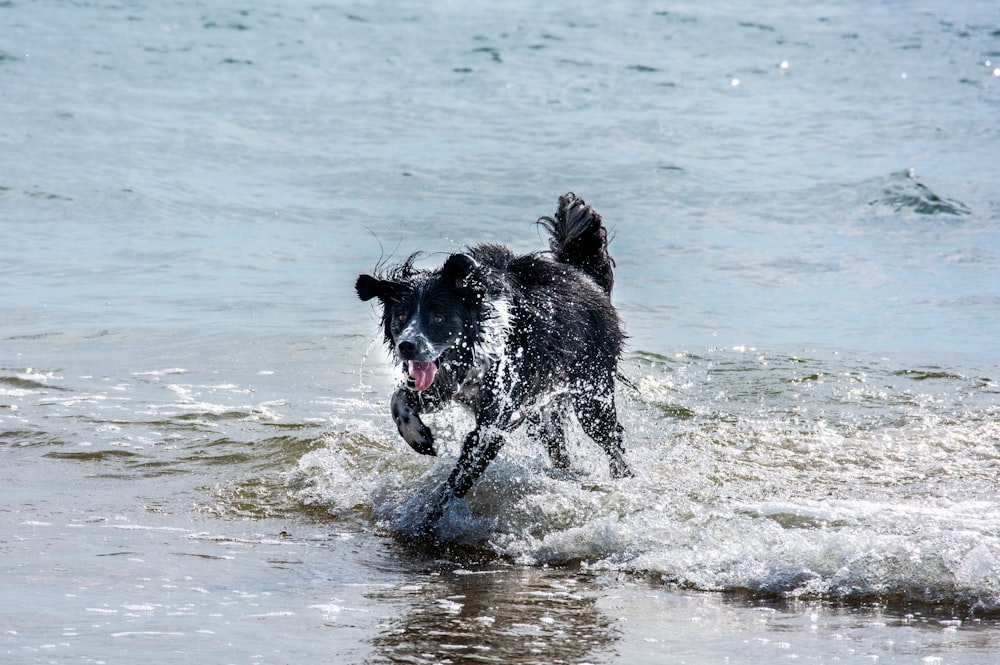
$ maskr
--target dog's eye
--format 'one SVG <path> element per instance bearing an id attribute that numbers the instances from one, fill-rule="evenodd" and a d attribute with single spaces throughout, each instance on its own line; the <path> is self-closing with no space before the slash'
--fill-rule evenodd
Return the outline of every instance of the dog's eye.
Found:
<path id="1" fill-rule="evenodd" d="M 407 315 L 404 313 L 397 313 L 395 317 L 397 321 L 401 323 L 405 322 L 407 319 Z"/>
<path id="2" fill-rule="evenodd" d="M 440 315 L 436 315 L 432 316 L 432 322 L 436 324 L 440 324 L 444 321 L 444 317 Z"/>

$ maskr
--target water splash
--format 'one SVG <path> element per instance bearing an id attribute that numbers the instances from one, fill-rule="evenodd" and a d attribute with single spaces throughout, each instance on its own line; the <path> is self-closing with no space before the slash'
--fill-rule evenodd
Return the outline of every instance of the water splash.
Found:
<path id="1" fill-rule="evenodd" d="M 571 439 L 572 472 L 552 470 L 541 447 L 516 435 L 466 498 L 450 505 L 435 535 L 441 544 L 474 548 L 482 554 L 526 565 L 567 565 L 651 575 L 667 583 L 702 590 L 744 591 L 795 598 L 821 597 L 858 600 L 876 598 L 956 603 L 977 611 L 1000 612 L 1000 517 L 993 512 L 995 470 L 1000 463 L 1000 432 L 995 383 L 941 368 L 894 368 L 875 362 L 847 363 L 838 359 L 771 358 L 749 350 L 725 349 L 700 357 L 662 358 L 637 353 L 636 391 L 623 393 L 623 415 L 630 433 L 629 459 L 638 477 L 623 481 L 611 480 L 598 449 L 578 431 Z M 376 406 L 370 416 L 343 422 L 324 447 L 306 454 L 290 477 L 290 492 L 300 502 L 371 522 L 386 534 L 411 539 L 426 503 L 447 476 L 458 449 L 445 448 L 436 460 L 413 455 L 381 423 Z M 463 422 L 445 413 L 434 426 L 462 432 Z"/>

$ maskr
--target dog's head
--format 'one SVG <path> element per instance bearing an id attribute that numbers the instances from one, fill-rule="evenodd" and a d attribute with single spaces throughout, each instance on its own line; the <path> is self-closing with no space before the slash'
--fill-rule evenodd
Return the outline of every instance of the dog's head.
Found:
<path id="1" fill-rule="evenodd" d="M 362 301 L 378 298 L 383 309 L 382 320 L 386 344 L 404 365 L 404 369 L 418 391 L 431 387 L 441 362 L 462 354 L 470 354 L 475 343 L 477 320 L 476 309 L 482 301 L 481 268 L 473 258 L 466 254 L 452 254 L 440 269 L 433 271 L 417 271 L 412 268 L 413 256 L 380 278 L 365 274 L 358 277 L 355 288 Z"/>

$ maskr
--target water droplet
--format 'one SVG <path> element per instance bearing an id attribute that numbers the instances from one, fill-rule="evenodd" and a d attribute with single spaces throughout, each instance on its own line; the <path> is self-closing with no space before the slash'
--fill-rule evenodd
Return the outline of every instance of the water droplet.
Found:
<path id="1" fill-rule="evenodd" d="M 779 65 L 779 68 L 783 70 L 787 70 L 790 66 L 787 60 L 783 60 Z"/>
<path id="2" fill-rule="evenodd" d="M 737 78 L 733 78 L 731 81 L 731 85 L 732 87 L 736 87 L 740 85 L 740 80 Z"/>

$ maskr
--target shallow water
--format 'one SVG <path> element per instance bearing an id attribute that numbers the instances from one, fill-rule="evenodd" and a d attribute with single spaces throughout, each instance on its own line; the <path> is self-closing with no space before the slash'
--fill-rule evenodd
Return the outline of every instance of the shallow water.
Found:
<path id="1" fill-rule="evenodd" d="M 1000 198 L 999 173 L 1000 14 L 986 1 L 917 8 L 899 3 L 572 7 L 505 4 L 285 5 L 254 10 L 228 3 L 37 3 L 0 2 L 0 285 L 0 649 L 4 662 L 424 662 L 847 662 L 985 663 L 1000 650 L 1000 526 L 997 477 L 1000 466 Z M 383 259 L 425 249 L 429 266 L 468 242 L 499 241 L 526 252 L 545 245 L 533 222 L 571 189 L 596 207 L 614 232 L 616 299 L 630 335 L 620 399 L 634 481 L 612 482 L 598 449 L 578 431 L 571 444 L 572 471 L 554 473 L 534 443 L 516 435 L 466 500 L 449 510 L 435 546 L 406 537 L 425 498 L 447 474 L 468 419 L 458 412 L 435 416 L 444 455 L 434 460 L 414 455 L 393 431 L 385 404 L 397 375 L 377 341 L 377 313 L 352 295 L 353 279 Z"/>

